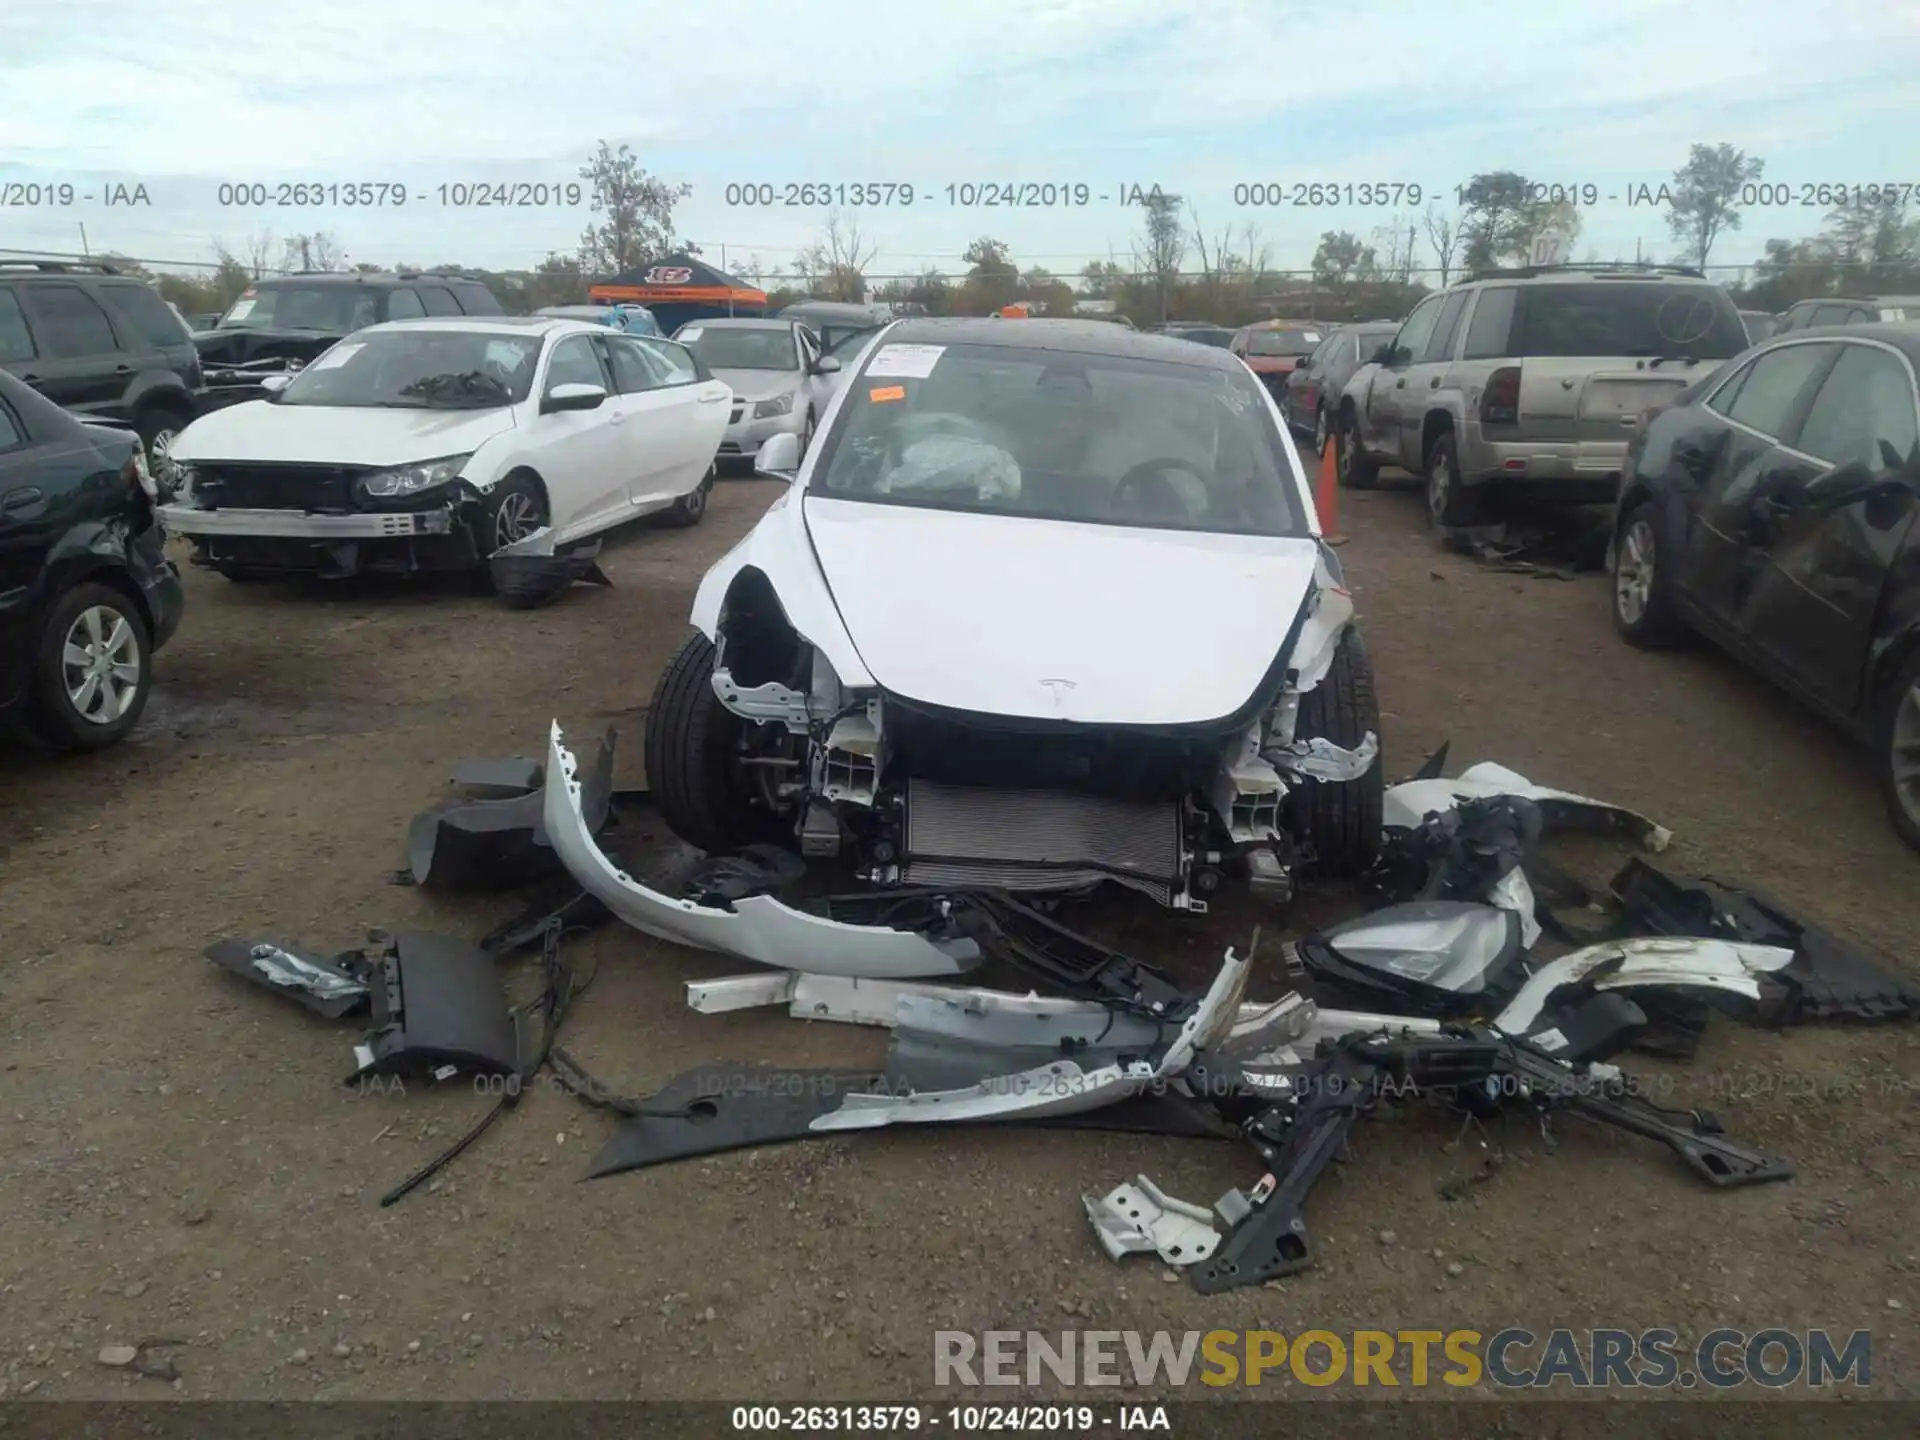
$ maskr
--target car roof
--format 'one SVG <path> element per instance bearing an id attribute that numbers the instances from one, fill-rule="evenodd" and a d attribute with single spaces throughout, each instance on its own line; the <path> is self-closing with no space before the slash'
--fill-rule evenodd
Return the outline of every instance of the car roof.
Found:
<path id="1" fill-rule="evenodd" d="M 1874 295 L 1870 296 L 1844 296 L 1810 297 L 1794 303 L 1789 309 L 1815 308 L 1825 305 L 1856 306 L 1862 307 L 1881 306 L 1920 306 L 1920 295 Z"/>
<path id="2" fill-rule="evenodd" d="M 1826 340 L 1873 339 L 1888 344 L 1901 351 L 1920 371 L 1920 320 L 1884 321 L 1863 324 L 1809 327 L 1791 331 L 1763 342 L 1759 348 L 1773 349 L 1811 338 Z"/>
<path id="3" fill-rule="evenodd" d="M 484 287 L 484 283 L 475 277 L 436 272 L 345 272 L 313 271 L 265 277 L 250 283 L 249 288 L 272 285 L 294 284 L 347 285 L 395 285 L 423 282 Z"/>
<path id="4" fill-rule="evenodd" d="M 712 328 L 780 330 L 786 330 L 800 322 L 776 317 L 722 317 L 718 318 L 690 320 L 679 329 L 694 328 L 705 329 Z"/>
<path id="5" fill-rule="evenodd" d="M 354 332 L 358 336 L 387 332 L 441 330 L 517 335 L 582 334 L 602 334 L 606 328 L 593 322 L 554 316 L 448 316 L 416 318 L 385 322 Z"/>
<path id="6" fill-rule="evenodd" d="M 1093 354 L 1187 365 L 1195 368 L 1244 373 L 1241 360 L 1226 350 L 1196 345 L 1169 335 L 1143 332 L 1101 321 L 1066 318 L 1049 318 L 1012 323 L 994 318 L 958 317 L 914 317 L 896 322 L 885 332 L 886 343 L 971 345 Z"/>

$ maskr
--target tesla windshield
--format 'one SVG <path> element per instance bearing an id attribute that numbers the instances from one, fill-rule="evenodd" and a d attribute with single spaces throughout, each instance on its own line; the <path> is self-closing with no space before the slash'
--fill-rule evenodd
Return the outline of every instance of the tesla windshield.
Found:
<path id="1" fill-rule="evenodd" d="M 1106 355 L 973 345 L 921 346 L 885 344 L 877 347 L 853 386 L 809 489 L 825 498 L 1177 530 L 1276 536 L 1306 533 L 1281 438 L 1257 382 L 1247 373 Z"/>

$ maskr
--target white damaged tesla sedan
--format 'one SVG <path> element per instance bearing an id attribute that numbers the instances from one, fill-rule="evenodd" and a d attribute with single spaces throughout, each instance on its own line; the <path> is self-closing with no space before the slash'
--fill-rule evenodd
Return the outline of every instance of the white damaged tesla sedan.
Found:
<path id="1" fill-rule="evenodd" d="M 758 468 L 791 481 L 751 533 L 708 572 L 695 597 L 692 634 L 661 675 L 647 716 L 645 771 L 664 820 L 685 841 L 712 854 L 772 840 L 814 857 L 842 856 L 878 886 L 1061 893 L 1115 880 L 1175 909 L 1200 910 L 1227 875 L 1245 876 L 1260 895 L 1289 899 L 1302 867 L 1356 874 L 1377 856 L 1383 788 L 1373 676 L 1335 553 L 1324 544 L 1304 471 L 1274 401 L 1233 354 L 1095 322 L 910 319 L 890 325 L 850 366 L 803 461 L 795 436 L 768 440 Z"/>
<path id="2" fill-rule="evenodd" d="M 397 321 L 369 327 L 334 345 L 266 398 L 215 411 L 188 425 L 171 447 L 176 493 L 160 513 L 169 532 L 190 538 L 194 560 L 237 580 L 299 571 L 336 578 L 364 571 L 477 570 L 500 550 L 547 555 L 632 519 L 663 510 L 677 523 L 695 524 L 704 513 L 733 392 L 684 347 L 569 319 L 486 317 Z"/>

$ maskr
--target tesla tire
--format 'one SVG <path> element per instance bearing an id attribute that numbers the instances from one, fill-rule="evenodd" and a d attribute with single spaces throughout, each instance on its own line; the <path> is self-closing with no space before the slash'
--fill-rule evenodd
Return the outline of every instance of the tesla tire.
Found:
<path id="1" fill-rule="evenodd" d="M 1363 776 L 1349 781 L 1303 780 L 1286 797 L 1288 825 L 1296 839 L 1310 847 L 1322 874 L 1347 878 L 1365 873 L 1378 856 L 1381 836 L 1385 754 L 1381 754 Z M 1369 731 L 1380 736 L 1380 713 L 1370 659 L 1360 632 L 1350 626 L 1340 641 L 1331 668 L 1318 686 L 1302 697 L 1295 734 L 1302 739 L 1319 737 L 1348 750 L 1357 747 Z"/>
<path id="2" fill-rule="evenodd" d="M 752 842 L 770 839 L 764 813 L 754 807 L 745 783 L 742 750 L 747 725 L 721 704 L 712 686 L 716 650 L 703 634 L 695 633 L 676 651 L 657 682 L 648 711 L 644 741 L 644 761 L 648 786 L 665 823 L 680 839 L 709 854 L 727 853 Z"/>

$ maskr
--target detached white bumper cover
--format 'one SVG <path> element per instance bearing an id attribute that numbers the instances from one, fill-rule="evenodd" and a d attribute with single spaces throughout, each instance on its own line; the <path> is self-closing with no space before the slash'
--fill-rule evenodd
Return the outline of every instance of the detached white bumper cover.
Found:
<path id="1" fill-rule="evenodd" d="M 444 508 L 421 512 L 326 515 L 274 509 L 233 509 L 205 510 L 183 505 L 159 506 L 158 515 L 169 533 L 188 535 L 303 538 L 321 540 L 377 539 L 427 535 L 447 535 L 452 529 L 451 511 Z"/>
<path id="2" fill-rule="evenodd" d="M 620 919 L 644 933 L 697 948 L 728 953 L 768 966 L 834 976 L 911 978 L 962 974 L 979 964 L 979 946 L 967 939 L 936 942 L 914 933 L 877 926 L 850 925 L 795 910 L 766 895 L 735 901 L 731 910 L 712 908 L 650 890 L 614 867 L 600 849 L 582 818 L 577 764 L 556 721 L 552 726 L 544 794 L 544 827 L 553 850 L 576 881 Z"/>

